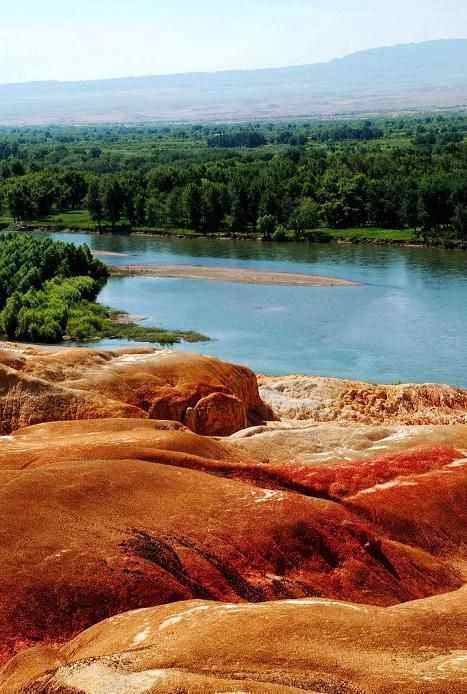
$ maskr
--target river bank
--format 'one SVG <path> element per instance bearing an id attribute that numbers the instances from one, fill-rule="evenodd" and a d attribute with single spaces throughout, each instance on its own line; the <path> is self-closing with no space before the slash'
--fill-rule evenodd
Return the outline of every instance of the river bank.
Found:
<path id="1" fill-rule="evenodd" d="M 414 236 L 410 230 L 368 230 L 362 229 L 324 230 L 316 230 L 316 235 L 311 234 L 305 239 L 297 240 L 291 236 L 277 242 L 272 239 L 265 239 L 255 233 L 240 233 L 228 234 L 224 232 L 207 234 L 188 230 L 145 228 L 117 228 L 113 230 L 109 227 L 96 228 L 85 226 L 65 228 L 58 224 L 36 224 L 17 227 L 6 226 L 0 227 L 0 231 L 20 231 L 24 232 L 41 231 L 52 233 L 64 233 L 75 234 L 84 233 L 96 235 L 102 235 L 156 237 L 166 239 L 210 239 L 230 241 L 253 241 L 266 244 L 273 242 L 285 244 L 290 243 L 300 243 L 304 245 L 333 243 L 337 244 L 366 245 L 408 248 L 432 248 L 467 251 L 467 242 L 453 239 L 443 239 L 424 242 Z"/>
<path id="2" fill-rule="evenodd" d="M 272 241 L 263 238 L 255 232 L 240 232 L 232 233 L 222 232 L 209 234 L 186 229 L 173 229 L 149 227 L 135 227 L 120 225 L 114 228 L 104 225 L 99 228 L 93 223 L 85 221 L 82 214 L 65 213 L 55 219 L 46 222 L 39 220 L 26 224 L 14 224 L 10 222 L 0 222 L 0 231 L 42 231 L 52 233 L 60 232 L 73 234 L 84 233 L 96 235 L 111 234 L 118 236 L 130 236 L 156 237 L 166 239 L 210 239 L 232 241 L 252 241 L 268 244 Z M 467 250 L 467 242 L 454 239 L 445 239 L 424 241 L 419 238 L 412 229 L 385 229 L 375 227 L 361 228 L 336 229 L 322 228 L 308 233 L 307 237 L 297 242 L 307 245 L 311 243 L 330 243 L 414 248 L 439 248 L 453 250 Z M 291 234 L 279 243 L 285 244 L 298 241 Z"/>

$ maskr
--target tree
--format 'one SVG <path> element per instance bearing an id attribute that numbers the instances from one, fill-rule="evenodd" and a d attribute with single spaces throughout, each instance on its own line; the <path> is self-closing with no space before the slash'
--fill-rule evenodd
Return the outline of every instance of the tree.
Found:
<path id="1" fill-rule="evenodd" d="M 202 227 L 202 203 L 201 190 L 200 186 L 194 183 L 190 183 L 185 188 L 183 194 L 183 204 L 185 215 L 189 228 L 199 231 Z"/>
<path id="2" fill-rule="evenodd" d="M 263 134 L 254 130 L 240 130 L 237 132 L 225 132 L 217 133 L 211 137 L 208 138 L 208 146 L 213 147 L 230 148 L 239 147 L 256 148 L 264 145 L 268 142 Z"/>
<path id="3" fill-rule="evenodd" d="M 164 221 L 164 210 L 161 196 L 158 194 L 153 194 L 146 200 L 145 209 L 145 214 L 146 220 L 149 225 L 153 227 L 158 227 L 163 225 Z"/>
<path id="4" fill-rule="evenodd" d="M 21 181 L 19 182 L 14 182 L 7 190 L 7 204 L 11 215 L 15 221 L 27 219 L 32 219 L 34 210 L 33 209 L 32 198 L 30 189 Z"/>
<path id="5" fill-rule="evenodd" d="M 256 227 L 258 232 L 264 240 L 271 240 L 276 228 L 276 220 L 274 216 L 270 215 L 264 215 L 258 218 Z"/>
<path id="6" fill-rule="evenodd" d="M 404 224 L 410 228 L 412 228 L 416 231 L 420 224 L 420 216 L 419 193 L 417 185 L 415 181 L 408 181 L 405 187 L 402 203 L 402 217 Z"/>
<path id="7" fill-rule="evenodd" d="M 25 235 L 12 234 L 0 237 L 0 315 L 3 332 L 11 339 L 41 342 L 56 342 L 61 340 L 66 330 L 71 308 L 82 314 L 88 312 L 90 304 L 94 301 L 108 274 L 107 268 L 99 261 L 94 258 L 88 248 Z"/>
<path id="8" fill-rule="evenodd" d="M 219 184 L 213 183 L 203 179 L 202 186 L 202 226 L 204 231 L 211 233 L 219 231 L 225 214 L 224 197 L 225 199 L 223 187 Z"/>
<path id="9" fill-rule="evenodd" d="M 463 240 L 467 240 L 467 207 L 461 204 L 457 204 L 455 208 L 454 213 L 452 220 L 452 225 L 455 232 L 457 238 Z"/>
<path id="10" fill-rule="evenodd" d="M 43 172 L 31 175 L 28 179 L 30 194 L 35 216 L 40 218 L 45 217 L 50 214 L 53 204 L 57 194 L 57 184 L 54 178 Z"/>
<path id="11" fill-rule="evenodd" d="M 305 231 L 315 229 L 320 225 L 320 207 L 315 201 L 309 198 L 303 198 L 295 209 L 289 221 L 289 227 L 295 231 L 295 237 L 301 240 L 304 236 Z"/>
<path id="12" fill-rule="evenodd" d="M 178 170 L 171 166 L 160 166 L 150 170 L 148 178 L 148 185 L 150 192 L 165 193 L 169 193 L 177 186 L 181 183 Z"/>
<path id="13" fill-rule="evenodd" d="M 249 194 L 246 182 L 243 178 L 238 175 L 235 178 L 231 183 L 229 192 L 231 213 L 231 222 L 232 230 L 237 231 L 245 231 L 250 219 L 249 210 L 250 205 Z"/>
<path id="14" fill-rule="evenodd" d="M 177 227 L 184 224 L 184 213 L 182 195 L 182 189 L 176 187 L 167 197 L 167 209 L 166 222 L 173 227 Z"/>
<path id="15" fill-rule="evenodd" d="M 62 175 L 57 178 L 57 184 L 62 191 L 61 198 L 58 202 L 60 208 L 65 209 L 67 208 L 76 209 L 80 207 L 87 192 L 86 180 L 82 173 L 72 170 L 70 171 L 65 171 Z"/>
<path id="16" fill-rule="evenodd" d="M 120 219 L 124 208 L 125 198 L 122 188 L 117 178 L 111 178 L 106 181 L 103 187 L 103 192 L 102 197 L 104 218 L 108 219 L 111 223 L 112 229 L 113 230 Z"/>
<path id="17" fill-rule="evenodd" d="M 454 213 L 452 201 L 453 195 L 453 186 L 451 178 L 443 174 L 431 176 L 427 176 L 422 180 L 420 188 L 420 205 L 422 213 L 421 218 L 424 232 L 434 232 L 439 234 L 443 228 L 450 224 Z"/>
<path id="18" fill-rule="evenodd" d="M 259 203 L 258 214 L 261 216 L 271 215 L 276 217 L 279 211 L 280 205 L 278 198 L 275 194 L 274 189 L 274 181 L 270 181 L 265 185 L 267 186 L 266 190 L 262 194 Z"/>
<path id="19" fill-rule="evenodd" d="M 134 202 L 134 209 L 135 223 L 138 225 L 144 225 L 146 221 L 146 207 L 147 201 L 146 196 L 144 192 L 141 191 L 136 194 Z"/>
<path id="20" fill-rule="evenodd" d="M 12 159 L 9 163 L 10 171 L 12 176 L 21 176 L 25 174 L 25 169 L 23 163 L 17 159 Z"/>
<path id="21" fill-rule="evenodd" d="M 100 231 L 103 214 L 103 207 L 98 179 L 93 179 L 89 185 L 86 200 L 86 206 L 92 220 L 97 223 L 99 229 Z"/>
<path id="22" fill-rule="evenodd" d="M 8 299 L 5 307 L 2 313 L 2 321 L 3 325 L 2 328 L 4 332 L 9 339 L 15 339 L 18 322 L 18 317 L 21 306 L 21 296 L 18 292 L 14 292 Z"/>
<path id="23" fill-rule="evenodd" d="M 283 242 L 287 240 L 287 230 L 285 226 L 283 225 L 277 225 L 272 236 L 272 240 L 276 242 Z"/>

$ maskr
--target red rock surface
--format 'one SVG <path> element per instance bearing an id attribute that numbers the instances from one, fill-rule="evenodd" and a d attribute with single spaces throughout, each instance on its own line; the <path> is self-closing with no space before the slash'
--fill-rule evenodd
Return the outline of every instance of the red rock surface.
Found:
<path id="1" fill-rule="evenodd" d="M 401 425 L 409 410 L 408 400 L 394 410 L 388 393 L 389 420 L 374 425 L 285 421 L 241 429 L 273 416 L 260 399 L 252 372 L 208 358 L 147 350 L 139 352 L 44 351 L 5 345 L 0 361 L 4 373 L 0 401 L 3 431 L 0 445 L 0 662 L 18 653 L 0 674 L 0 692 L 39 694 L 143 692 L 277 692 L 300 691 L 341 694 L 392 692 L 463 692 L 465 660 L 465 592 L 458 592 L 467 577 L 467 425 Z M 462 419 L 462 395 L 449 399 L 443 386 L 438 390 L 440 418 Z M 412 419 L 436 419 L 435 386 L 429 398 L 412 399 Z M 376 418 L 381 405 L 369 399 L 364 410 Z M 328 415 L 333 409 L 332 387 L 322 402 Z M 44 423 L 15 430 L 29 421 Z M 194 604 L 168 604 L 195 599 Z M 141 607 L 144 611 L 116 616 Z"/>
<path id="2" fill-rule="evenodd" d="M 231 439 L 218 441 L 197 435 L 172 422 L 109 420 L 41 424 L 0 440 L 0 563 L 0 631 L 4 657 L 33 642 L 61 642 L 100 619 L 125 610 L 193 598 L 255 602 L 315 595 L 383 605 L 406 601 L 458 588 L 463 582 L 451 558 L 459 559 L 459 543 L 450 528 L 463 528 L 466 467 L 449 467 L 459 456 L 455 449 L 427 453 L 406 454 L 400 465 L 393 458 L 386 472 L 381 460 L 357 462 L 353 469 L 359 483 L 349 490 L 374 488 L 380 479 L 401 474 L 425 480 L 426 470 L 453 471 L 438 481 L 440 506 L 456 491 L 458 504 L 444 507 L 442 526 L 450 553 L 422 543 L 412 534 L 419 514 L 407 520 L 411 507 L 405 510 L 408 532 L 396 534 L 382 519 L 390 507 L 386 498 L 379 519 L 358 501 L 358 495 L 325 500 L 301 479 L 302 493 L 297 493 L 293 465 L 287 472 L 279 466 L 264 465 L 240 452 Z M 342 465 L 318 467 L 329 486 L 334 475 L 341 485 Z M 430 533 L 420 524 L 423 537 L 439 538 L 437 528 Z M 299 478 L 304 471 L 298 466 L 295 472 Z M 365 464 L 371 472 L 362 475 Z"/>

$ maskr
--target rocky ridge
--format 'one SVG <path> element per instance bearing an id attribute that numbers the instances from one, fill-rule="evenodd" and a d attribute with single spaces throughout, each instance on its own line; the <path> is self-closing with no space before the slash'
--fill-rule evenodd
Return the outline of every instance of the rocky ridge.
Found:
<path id="1" fill-rule="evenodd" d="M 255 375 L 247 368 L 225 364 L 213 358 L 148 348 L 106 351 L 85 349 L 47 350 L 5 343 L 0 348 L 0 424 L 2 433 L 8 433 L 24 426 L 49 421 L 77 420 L 111 417 L 170 419 L 185 423 L 198 433 L 212 435 L 228 435 L 251 424 L 262 422 L 273 417 L 271 410 L 260 399 Z"/>

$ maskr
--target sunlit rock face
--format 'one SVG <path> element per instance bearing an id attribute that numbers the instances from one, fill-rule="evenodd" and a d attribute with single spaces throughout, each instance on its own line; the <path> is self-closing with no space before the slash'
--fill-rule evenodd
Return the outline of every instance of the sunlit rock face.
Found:
<path id="1" fill-rule="evenodd" d="M 379 385 L 329 378 L 301 376 L 271 377 L 259 377 L 260 394 L 281 419 L 304 420 L 319 422 L 333 421 L 337 422 L 373 424 L 395 423 L 412 425 L 423 424 L 444 424 L 467 423 L 467 390 L 437 384 L 413 385 Z"/>
<path id="2" fill-rule="evenodd" d="M 0 425 L 3 433 L 9 433 L 21 427 L 47 421 L 83 419 L 102 417 L 148 417 L 152 419 L 168 419 L 183 422 L 201 434 L 226 436 L 252 424 L 256 424 L 272 418 L 272 412 L 260 399 L 255 375 L 246 368 L 228 364 L 213 358 L 172 352 L 168 350 L 138 349 L 103 351 L 82 349 L 46 350 L 3 343 L 0 350 Z"/>
<path id="3" fill-rule="evenodd" d="M 0 693 L 7 694 L 18 692 L 106 694 L 112 692 L 221 692 L 276 693 L 309 692 L 343 694 L 414 694 L 464 694 L 467 681 L 467 594 L 463 590 L 389 608 L 379 608 L 316 598 L 252 604 L 223 603 L 198 600 L 122 614 L 96 625 L 59 649 L 40 647 L 17 656 L 3 669 Z"/>
<path id="4" fill-rule="evenodd" d="M 403 420 L 409 409 L 406 399 L 396 412 L 371 424 L 332 417 L 328 420 L 279 418 L 262 402 L 252 372 L 208 358 L 148 350 L 132 352 L 53 351 L 5 345 L 0 361 L 7 375 L 1 396 L 4 435 L 0 437 L 0 658 L 0 693 L 153 692 L 318 692 L 322 693 L 465 692 L 467 606 L 463 587 L 467 573 L 467 425 L 410 424 Z M 442 417 L 462 421 L 462 390 L 447 398 L 445 387 L 429 386 L 436 392 Z M 426 390 L 410 416 L 436 420 L 437 407 L 427 403 Z M 329 414 L 340 400 L 328 389 L 314 394 Z M 273 404 L 262 379 L 261 396 Z"/>

